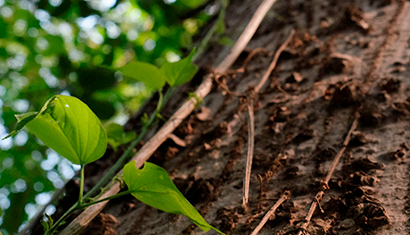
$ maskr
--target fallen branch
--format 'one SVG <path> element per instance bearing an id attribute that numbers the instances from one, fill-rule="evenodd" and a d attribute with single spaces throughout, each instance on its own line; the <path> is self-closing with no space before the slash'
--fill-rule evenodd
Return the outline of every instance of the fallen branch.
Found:
<path id="1" fill-rule="evenodd" d="M 259 224 L 254 230 L 251 234 L 252 235 L 257 235 L 258 233 L 263 227 L 266 223 L 274 214 L 279 206 L 285 201 L 289 199 L 291 195 L 289 191 L 286 190 L 278 200 L 270 209 L 265 215 Z"/>
<path id="2" fill-rule="evenodd" d="M 316 195 L 312 203 L 308 213 L 303 224 L 300 226 L 300 230 L 298 234 L 298 235 L 302 235 L 307 228 L 313 215 L 318 205 L 320 208 L 320 203 L 323 197 L 325 190 L 329 189 L 329 188 L 328 184 L 336 168 L 350 141 L 352 133 L 354 132 L 358 125 L 359 115 L 356 111 L 355 116 L 355 118 L 343 143 L 343 146 L 335 157 L 332 163 L 332 165 L 325 179 L 321 182 L 322 184 L 322 188 Z"/>
<path id="3" fill-rule="evenodd" d="M 131 160 L 135 161 L 138 168 L 142 167 L 144 163 L 156 150 L 172 133 L 175 129 L 194 109 L 199 99 L 203 99 L 211 90 L 214 73 L 206 77 L 206 78 L 195 92 L 195 97 L 192 97 L 185 102 L 171 117 L 161 128 L 138 152 Z M 220 65 L 215 69 L 215 74 L 224 74 L 235 61 L 241 52 L 242 52 L 253 36 L 260 24 L 266 14 L 276 0 L 264 0 L 257 9 L 252 18 L 232 49 L 230 53 Z M 80 233 L 98 214 L 105 206 L 108 202 L 108 200 L 101 203 L 90 206 L 71 222 L 60 234 L 63 235 L 75 235 Z M 107 191 L 96 200 L 100 200 L 118 193 L 120 190 L 120 185 L 117 181 L 109 183 L 106 188 Z M 123 171 L 121 171 L 116 175 L 121 175 Z"/>
<path id="4" fill-rule="evenodd" d="M 247 210 L 247 206 L 249 198 L 249 191 L 251 171 L 253 158 L 254 148 L 254 116 L 253 101 L 256 93 L 258 93 L 264 85 L 268 79 L 275 67 L 281 54 L 286 48 L 292 39 L 295 32 L 294 30 L 291 30 L 290 34 L 282 45 L 278 49 L 275 54 L 273 59 L 268 69 L 262 78 L 259 83 L 254 89 L 248 97 L 248 106 L 247 104 L 249 129 L 248 134 L 248 148 L 246 161 L 245 172 L 243 187 L 243 203 L 242 205 L 246 212 Z"/>

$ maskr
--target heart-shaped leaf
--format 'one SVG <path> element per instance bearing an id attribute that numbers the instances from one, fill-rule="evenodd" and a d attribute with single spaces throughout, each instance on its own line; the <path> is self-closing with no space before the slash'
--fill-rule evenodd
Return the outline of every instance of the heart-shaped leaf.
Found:
<path id="1" fill-rule="evenodd" d="M 196 73 L 198 69 L 198 67 L 194 64 L 192 62 L 193 55 L 195 54 L 195 49 L 191 51 L 190 55 L 183 59 L 177 62 L 171 63 L 168 62 L 163 65 L 160 70 L 165 74 L 166 80 L 171 87 L 175 87 L 183 84 L 189 81 L 193 78 Z"/>
<path id="2" fill-rule="evenodd" d="M 21 115 L 16 115 L 18 122 L 16 130 L 12 132 L 9 136 L 16 134 L 19 130 L 25 126 L 32 132 L 45 144 L 52 149 L 75 164 L 83 165 L 94 161 L 102 157 L 106 149 L 107 143 L 107 135 L 98 118 L 91 110 L 88 106 L 75 97 L 58 95 L 49 99 L 39 113 L 29 113 Z"/>
<path id="3" fill-rule="evenodd" d="M 151 163 L 146 162 L 144 167 L 141 170 L 137 168 L 135 162 L 130 162 L 124 166 L 123 173 L 124 180 L 133 196 L 139 200 L 153 207 L 169 213 L 180 214 L 187 216 L 193 223 L 199 226 L 202 230 L 207 231 L 213 229 L 221 234 L 224 234 L 207 223 L 199 213 L 186 199 L 173 183 L 164 169 Z"/>
<path id="4" fill-rule="evenodd" d="M 124 76 L 136 79 L 136 80 L 144 82 L 145 85 L 152 88 L 156 90 L 160 90 L 165 84 L 165 77 L 163 73 L 155 66 L 151 64 L 143 62 L 135 61 L 133 61 L 118 69 Z"/>

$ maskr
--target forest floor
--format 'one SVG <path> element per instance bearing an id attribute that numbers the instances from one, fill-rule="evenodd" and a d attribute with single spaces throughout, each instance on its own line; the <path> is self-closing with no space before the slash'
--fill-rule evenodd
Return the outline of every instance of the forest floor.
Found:
<path id="1" fill-rule="evenodd" d="M 410 160 L 409 155 L 410 121 L 410 1 L 390 0 L 373 1 L 294 0 L 278 1 L 262 23 L 255 35 L 230 72 L 216 81 L 212 90 L 197 109 L 173 133 L 183 141 L 166 140 L 150 160 L 166 169 L 179 189 L 211 225 L 228 234 L 250 234 L 259 223 L 264 215 L 287 189 L 292 196 L 277 209 L 275 218 L 267 223 L 258 234 L 297 234 L 317 193 L 322 190 L 323 182 L 338 152 L 347 147 L 330 180 L 327 189 L 306 230 L 310 234 L 409 234 L 410 202 Z M 164 213 L 139 202 L 130 196 L 111 201 L 83 234 L 168 234 L 205 234 L 185 217 Z M 268 82 L 254 98 L 255 132 L 255 147 L 250 185 L 249 205 L 246 211 L 242 206 L 242 195 L 249 127 L 246 99 L 268 68 L 275 52 L 288 36 L 293 28 L 296 32 L 280 59 Z M 222 46 L 214 45 L 200 61 L 201 71 L 194 81 L 178 90 L 163 113 L 163 117 L 169 117 L 195 88 L 206 71 L 210 71 L 229 51 Z M 258 5 L 253 0 L 232 0 L 226 15 L 227 35 L 238 35 L 246 25 Z M 112 159 L 106 157 L 87 169 L 88 179 L 87 185 L 91 186 L 112 163 Z M 358 113 L 358 124 L 347 146 L 342 145 Z M 125 127 L 129 130 L 138 130 L 140 115 L 135 115 Z M 156 104 L 148 104 L 144 111 L 148 113 Z M 70 199 L 65 199 L 64 205 L 71 205 Z M 246 64 L 246 59 L 251 53 L 252 57 Z"/>

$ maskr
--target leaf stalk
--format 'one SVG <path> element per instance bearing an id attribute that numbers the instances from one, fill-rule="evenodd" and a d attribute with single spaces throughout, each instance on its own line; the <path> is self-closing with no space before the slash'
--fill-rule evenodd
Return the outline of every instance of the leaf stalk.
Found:
<path id="1" fill-rule="evenodd" d="M 80 171 L 80 184 L 79 197 L 79 201 L 78 199 L 79 204 L 82 204 L 83 200 L 84 184 L 84 166 L 82 163 Z"/>

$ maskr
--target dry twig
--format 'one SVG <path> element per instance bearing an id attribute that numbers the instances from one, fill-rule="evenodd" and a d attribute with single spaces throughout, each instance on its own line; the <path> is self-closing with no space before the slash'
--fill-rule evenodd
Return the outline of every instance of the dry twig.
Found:
<path id="1" fill-rule="evenodd" d="M 269 52 L 264 48 L 256 48 L 252 50 L 251 50 L 249 54 L 245 60 L 240 68 L 233 70 L 232 70 L 227 73 L 233 74 L 240 73 L 244 73 L 248 64 L 255 55 L 259 53 L 264 52 L 264 53 Z"/>
<path id="2" fill-rule="evenodd" d="M 213 73 L 205 79 L 195 92 L 195 98 L 193 97 L 187 100 L 171 117 L 161 128 L 138 152 L 131 160 L 134 161 L 139 169 L 144 163 L 156 150 L 172 133 L 175 129 L 194 109 L 199 99 L 203 99 L 211 90 L 213 78 Z M 239 55 L 244 49 L 251 39 L 268 11 L 277 0 L 264 0 L 257 9 L 252 18 L 232 49 L 230 53 L 216 69 L 215 74 L 224 74 L 235 61 Z M 96 204 L 89 207 L 85 210 L 66 227 L 60 234 L 63 235 L 75 235 L 80 233 L 105 206 L 109 200 Z M 103 199 L 116 194 L 120 191 L 120 184 L 117 182 L 111 183 L 106 187 L 107 191 L 101 196 L 97 200 Z M 117 174 L 121 175 L 122 171 Z"/>
<path id="3" fill-rule="evenodd" d="M 248 121 L 249 125 L 248 136 L 248 148 L 246 162 L 245 174 L 245 178 L 243 184 L 243 205 L 242 205 L 245 209 L 246 211 L 248 202 L 249 194 L 249 188 L 251 171 L 253 155 L 254 147 L 254 115 L 253 102 L 253 98 L 249 98 L 247 107 L 248 113 Z"/>
<path id="4" fill-rule="evenodd" d="M 260 230 L 261 230 L 266 223 L 274 214 L 279 206 L 285 201 L 289 199 L 290 197 L 290 192 L 286 190 L 278 200 L 270 209 L 265 215 L 259 224 L 254 230 L 251 234 L 252 235 L 257 235 Z"/>
<path id="5" fill-rule="evenodd" d="M 293 37 L 293 36 L 295 33 L 294 29 L 293 31 L 292 29 L 288 37 L 285 41 L 278 49 L 275 54 L 273 59 L 268 69 L 262 78 L 259 83 L 255 88 L 254 90 L 257 92 L 259 92 L 266 82 L 274 69 L 275 69 L 276 65 L 281 54 L 287 47 Z"/>
<path id="6" fill-rule="evenodd" d="M 254 89 L 248 97 L 248 106 L 247 104 L 249 129 L 248 134 L 248 148 L 246 161 L 245 172 L 243 187 L 243 203 L 242 205 L 246 212 L 249 198 L 249 189 L 251 172 L 253 156 L 254 148 L 254 115 L 253 102 L 255 93 L 259 92 L 268 79 L 276 65 L 281 54 L 286 48 L 290 42 L 295 32 L 294 30 L 291 30 L 290 34 L 283 44 L 279 47 L 275 54 L 273 59 L 268 69 L 262 78 L 259 83 Z"/>
<path id="7" fill-rule="evenodd" d="M 262 199 L 263 195 L 263 190 L 264 192 L 263 186 L 264 188 L 263 184 L 263 180 L 264 180 L 262 176 L 259 174 L 257 175 L 260 182 L 260 194 L 259 198 Z"/>
<path id="8" fill-rule="evenodd" d="M 325 190 L 329 189 L 329 188 L 328 184 L 338 164 L 350 141 L 352 133 L 354 132 L 358 125 L 359 115 L 356 111 L 355 116 L 355 118 L 343 143 L 343 146 L 335 157 L 332 163 L 332 165 L 325 179 L 321 182 L 322 184 L 322 188 L 316 195 L 312 203 L 308 213 L 303 224 L 300 226 L 300 230 L 298 234 L 298 235 L 302 235 L 307 228 L 313 215 L 315 211 L 318 206 L 320 207 L 320 203 L 323 197 Z"/>

